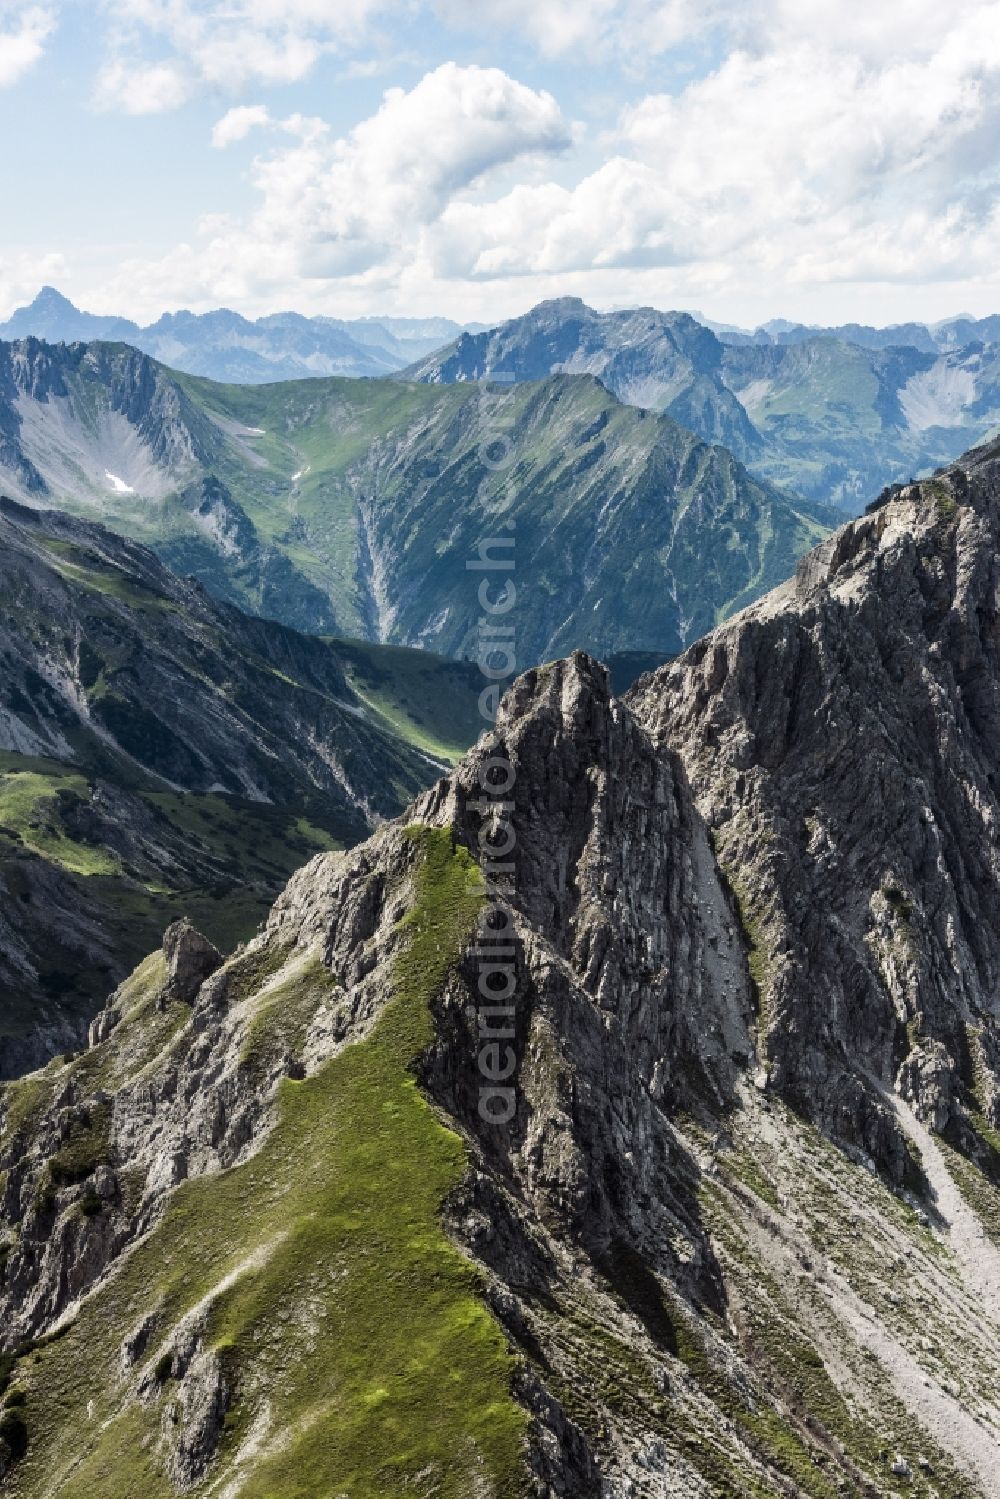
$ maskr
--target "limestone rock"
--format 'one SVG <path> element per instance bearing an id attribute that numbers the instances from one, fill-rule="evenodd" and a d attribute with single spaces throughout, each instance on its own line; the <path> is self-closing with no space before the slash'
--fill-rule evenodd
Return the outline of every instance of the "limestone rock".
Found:
<path id="1" fill-rule="evenodd" d="M 164 933 L 163 950 L 167 965 L 170 992 L 175 998 L 191 1003 L 204 981 L 222 965 L 222 956 L 213 944 L 193 927 L 189 920 L 183 919 L 170 925 Z"/>
<path id="2" fill-rule="evenodd" d="M 984 1088 L 991 1098 L 1000 1018 L 996 998 L 1000 985 L 1000 774 L 1000 446 L 978 450 L 935 480 L 902 488 L 872 513 L 847 526 L 803 559 L 796 577 L 636 686 L 626 700 L 659 747 L 679 753 L 722 868 L 738 897 L 760 996 L 760 1042 L 770 1087 L 898 1180 L 906 1170 L 907 1153 L 886 1098 L 911 1047 L 906 1034 L 919 1021 L 927 1056 L 965 1057 L 975 1035 Z M 935 1071 L 933 1114 L 943 1119 L 948 1108 L 945 1063 Z"/>
<path id="3" fill-rule="evenodd" d="M 898 1091 L 913 1104 L 918 1116 L 937 1132 L 942 1134 L 954 1114 L 959 1079 L 955 1061 L 940 1042 L 930 1042 L 916 1046 L 909 1054 L 900 1069 L 896 1084 Z"/>

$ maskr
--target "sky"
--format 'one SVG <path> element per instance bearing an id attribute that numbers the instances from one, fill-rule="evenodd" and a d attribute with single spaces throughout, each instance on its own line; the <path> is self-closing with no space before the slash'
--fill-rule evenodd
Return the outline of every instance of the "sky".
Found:
<path id="1" fill-rule="evenodd" d="M 1000 311 L 1000 0 L 404 0 L 0 0 L 0 318 L 51 282 L 85 309 L 152 320 L 165 310 L 232 307 L 251 316 L 286 309 L 344 317 L 393 313 L 496 322 L 551 296 L 579 295 L 598 308 L 652 304 L 751 327 L 776 316 L 816 323 L 924 321 Z"/>

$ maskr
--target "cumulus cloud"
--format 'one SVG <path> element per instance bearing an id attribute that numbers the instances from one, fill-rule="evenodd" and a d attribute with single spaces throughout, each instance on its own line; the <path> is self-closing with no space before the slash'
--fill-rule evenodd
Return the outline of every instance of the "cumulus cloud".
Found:
<path id="1" fill-rule="evenodd" d="M 11 15 L 12 6 L 0 6 L 0 87 L 6 87 L 14 84 L 39 61 L 43 54 L 46 42 L 55 28 L 56 22 L 54 12 L 48 7 L 30 5 L 18 8 L 20 15 Z"/>
<path id="2" fill-rule="evenodd" d="M 549 274 L 592 268 L 656 266 L 727 261 L 738 276 L 765 272 L 785 280 L 930 278 L 955 274 L 963 265 L 986 272 L 997 256 L 995 196 L 999 182 L 993 146 L 1000 128 L 1000 58 L 988 37 L 1000 34 L 1000 6 L 968 4 L 952 10 L 947 27 L 928 6 L 928 25 L 908 47 L 902 44 L 904 7 L 888 4 L 858 34 L 842 22 L 843 9 L 814 0 L 799 7 L 775 6 L 763 47 L 734 49 L 714 71 L 675 94 L 651 94 L 623 112 L 609 159 L 570 188 L 553 183 L 517 185 L 495 202 L 453 202 L 445 211 L 434 236 L 437 256 L 450 275 L 480 277 Z M 876 64 L 892 38 L 898 50 Z"/>
<path id="3" fill-rule="evenodd" d="M 186 101 L 190 94 L 190 82 L 184 71 L 170 62 L 145 63 L 117 60 L 106 65 L 97 76 L 96 97 L 99 107 L 119 109 L 123 113 L 136 116 L 157 114 L 172 110 Z"/>
<path id="4" fill-rule="evenodd" d="M 262 106 L 244 106 L 228 112 L 216 125 L 213 137 L 218 145 L 242 138 L 251 127 L 268 126 L 289 139 L 255 157 L 250 176 L 259 194 L 259 208 L 246 222 L 215 217 L 204 225 L 201 245 L 183 244 L 157 263 L 129 266 L 125 279 L 141 276 L 147 288 L 160 287 L 165 300 L 245 300 L 304 279 L 396 276 L 423 257 L 425 236 L 455 198 L 488 182 L 494 173 L 532 158 L 541 160 L 568 149 L 573 135 L 552 95 L 524 86 L 500 70 L 447 63 L 425 75 L 411 90 L 388 89 L 378 110 L 343 138 L 336 138 L 322 120 L 298 115 L 274 121 Z"/>
<path id="5" fill-rule="evenodd" d="M 255 129 L 269 124 L 271 118 L 268 108 L 262 105 L 233 107 L 214 125 L 212 133 L 212 145 L 217 149 L 223 149 L 242 140 Z"/>
<path id="6" fill-rule="evenodd" d="M 643 90 L 641 70 L 629 74 L 634 99 L 583 157 L 555 99 L 497 69 L 442 64 L 409 90 L 390 89 L 377 112 L 338 139 L 321 119 L 273 117 L 263 104 L 242 104 L 221 117 L 212 136 L 220 148 L 263 128 L 271 135 L 250 170 L 259 205 L 245 220 L 211 221 L 200 236 L 141 272 L 168 299 L 308 301 L 310 284 L 328 282 L 344 294 L 448 305 L 465 287 L 464 305 L 481 310 L 484 285 L 520 284 L 532 296 L 571 289 L 612 299 L 700 297 L 703 290 L 781 288 L 995 281 L 1000 260 L 1000 176 L 994 147 L 1000 128 L 1000 0 L 883 0 L 862 10 L 833 0 L 617 0 L 495 0 L 488 17 L 499 33 L 516 31 L 547 55 L 638 59 L 712 32 L 712 61 L 671 92 Z M 326 21 L 334 8 L 319 1 L 235 0 L 210 23 L 194 0 L 134 0 L 150 28 L 155 20 L 190 61 L 200 37 L 219 44 L 219 17 L 244 16 L 254 37 L 295 36 L 302 44 L 333 45 Z M 198 60 L 199 77 L 222 81 L 260 74 L 251 48 L 243 76 L 221 48 Z M 356 0 L 339 11 L 340 37 L 356 35 L 393 0 Z M 477 25 L 483 11 L 450 0 L 412 0 L 463 26 Z"/>

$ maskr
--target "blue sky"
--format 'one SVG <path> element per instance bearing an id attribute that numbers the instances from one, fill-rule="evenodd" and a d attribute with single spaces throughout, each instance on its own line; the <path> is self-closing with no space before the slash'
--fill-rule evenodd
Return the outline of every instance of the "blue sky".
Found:
<path id="1" fill-rule="evenodd" d="M 575 293 L 602 307 L 648 302 L 751 325 L 772 316 L 881 322 L 1000 310 L 1000 3 L 881 0 L 878 7 L 832 0 L 261 0 L 0 0 L 0 179 L 6 211 L 0 242 L 0 315 L 51 281 L 84 306 L 150 319 L 167 308 L 230 305 L 251 314 L 289 307 L 338 315 L 396 311 L 490 320 L 523 310 L 544 296 Z"/>

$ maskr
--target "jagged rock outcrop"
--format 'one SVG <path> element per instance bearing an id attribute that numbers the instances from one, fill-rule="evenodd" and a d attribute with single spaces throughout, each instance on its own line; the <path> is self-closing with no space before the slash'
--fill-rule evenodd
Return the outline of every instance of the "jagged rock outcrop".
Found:
<path id="1" fill-rule="evenodd" d="M 221 966 L 223 959 L 215 945 L 194 929 L 190 921 L 183 919 L 168 926 L 163 939 L 163 951 L 166 963 L 169 995 L 185 1002 L 192 1002 L 204 982 Z"/>
<path id="2" fill-rule="evenodd" d="M 187 1491 L 252 1499 L 291 1484 L 306 1492 L 434 1492 L 446 1499 L 665 1499 L 669 1496 L 993 1498 L 998 1432 L 997 1066 L 993 962 L 993 630 L 995 458 L 983 453 L 934 488 L 904 494 L 838 535 L 791 584 L 616 701 L 603 668 L 580 653 L 518 679 L 488 733 L 455 770 L 354 851 L 319 856 L 293 876 L 259 936 L 219 967 L 192 931 L 175 932 L 112 998 L 89 1051 L 21 1081 L 3 1093 L 2 1314 L 29 1440 L 4 1482 L 15 1499 L 74 1498 L 135 1463 L 150 1497 Z M 513 978 L 508 1021 L 484 1020 L 484 958 L 495 958 L 499 931 Z M 484 1080 L 503 1074 L 514 1104 L 502 1117 L 482 1109 Z M 168 967 L 179 951 L 205 967 L 178 998 Z M 77 1378 L 85 1348 L 94 1377 Z"/>
<path id="3" fill-rule="evenodd" d="M 454 775 L 420 798 L 413 809 L 423 820 L 454 828 L 460 840 L 473 850 L 494 837 L 496 817 L 484 804 L 483 769 L 495 755 L 510 760 L 517 770 L 506 818 L 516 830 L 512 900 L 525 919 L 525 932 L 541 933 L 595 1006 L 615 1020 L 644 1086 L 657 1101 L 669 1097 L 674 1103 L 700 1085 L 722 1104 L 731 1098 L 736 1071 L 750 1062 L 750 993 L 741 962 L 741 935 L 678 761 L 660 755 L 634 718 L 611 698 L 606 669 L 580 654 L 526 674 L 513 685 L 500 710 L 496 730 L 471 751 Z"/>
<path id="4" fill-rule="evenodd" d="M 761 1001 L 761 1048 L 772 1086 L 842 1140 L 854 1142 L 900 1180 L 907 1168 L 906 1145 L 882 1097 L 901 1070 L 921 1110 L 945 1127 L 956 1099 L 973 1082 L 974 1058 L 999 1055 L 1000 853 L 997 845 L 1000 723 L 1000 452 L 990 447 L 934 480 L 904 488 L 805 558 L 795 579 L 636 688 L 629 705 L 657 740 L 681 754 L 722 865 L 738 895 L 754 954 Z M 993 1066 L 985 1065 L 984 1111 L 997 1124 Z"/>

